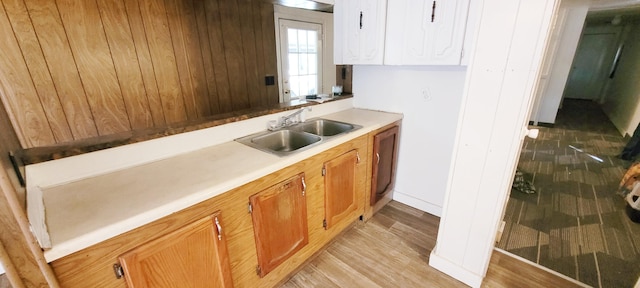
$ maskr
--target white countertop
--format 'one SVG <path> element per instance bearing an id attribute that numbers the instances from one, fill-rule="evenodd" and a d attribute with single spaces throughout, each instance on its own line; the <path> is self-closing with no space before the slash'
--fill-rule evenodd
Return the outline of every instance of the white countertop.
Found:
<path id="1" fill-rule="evenodd" d="M 300 153 L 284 157 L 280 157 L 244 145 L 234 141 L 230 141 L 160 160 L 82 179 L 40 188 L 42 192 L 42 200 L 47 233 L 52 247 L 44 252 L 46 260 L 50 262 L 110 238 L 131 230 L 255 180 L 338 145 L 351 140 L 403 118 L 398 114 L 358 109 L 348 109 L 335 113 L 322 115 L 323 118 L 361 125 L 363 128 L 332 139 Z"/>

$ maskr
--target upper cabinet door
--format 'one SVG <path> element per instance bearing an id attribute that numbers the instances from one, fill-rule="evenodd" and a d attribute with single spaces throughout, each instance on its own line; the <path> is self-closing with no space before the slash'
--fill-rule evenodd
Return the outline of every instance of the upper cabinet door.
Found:
<path id="1" fill-rule="evenodd" d="M 469 5 L 469 0 L 395 0 L 389 2 L 387 13 L 387 36 L 385 50 L 385 64 L 396 65 L 459 65 L 462 57 L 466 23 Z"/>
<path id="2" fill-rule="evenodd" d="M 384 55 L 384 45 L 386 14 L 386 0 L 340 0 L 335 2 L 334 11 L 334 60 L 335 64 L 382 64 Z"/>

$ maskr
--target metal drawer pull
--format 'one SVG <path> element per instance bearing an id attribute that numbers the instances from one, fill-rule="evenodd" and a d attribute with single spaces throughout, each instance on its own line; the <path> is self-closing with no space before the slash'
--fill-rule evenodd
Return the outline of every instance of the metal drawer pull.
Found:
<path id="1" fill-rule="evenodd" d="M 215 224 L 217 229 L 218 235 L 218 240 L 222 240 L 222 228 L 218 219 L 218 217 L 213 218 L 215 219 Z"/>
<path id="2" fill-rule="evenodd" d="M 303 188 L 302 192 L 302 196 L 305 196 L 306 188 L 307 188 L 304 177 L 302 177 L 301 180 Z"/>

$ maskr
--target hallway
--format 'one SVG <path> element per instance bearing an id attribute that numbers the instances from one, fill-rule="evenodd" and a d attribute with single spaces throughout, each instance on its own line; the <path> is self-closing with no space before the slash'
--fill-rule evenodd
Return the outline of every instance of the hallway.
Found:
<path id="1" fill-rule="evenodd" d="M 536 188 L 536 194 L 527 194 L 512 190 L 504 218 L 506 223 L 504 233 L 497 247 L 522 257 L 594 287 L 633 287 L 640 274 L 640 224 L 630 221 L 624 212 L 625 202 L 616 192 L 618 185 L 628 163 L 616 157 L 626 142 L 594 101 L 565 99 L 553 128 L 540 127 L 540 136 L 536 139 L 526 139 L 520 157 L 518 168 Z"/>

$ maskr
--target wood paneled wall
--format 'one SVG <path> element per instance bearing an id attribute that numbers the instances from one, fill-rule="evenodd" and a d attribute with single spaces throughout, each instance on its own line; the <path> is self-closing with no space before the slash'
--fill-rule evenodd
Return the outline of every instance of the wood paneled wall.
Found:
<path id="1" fill-rule="evenodd" d="M 277 86 L 265 86 L 265 75 L 277 75 L 273 5 L 259 0 L 0 0 L 0 95 L 23 148 L 39 147 L 133 130 L 164 126 L 222 113 L 263 106 L 279 102 Z"/>

